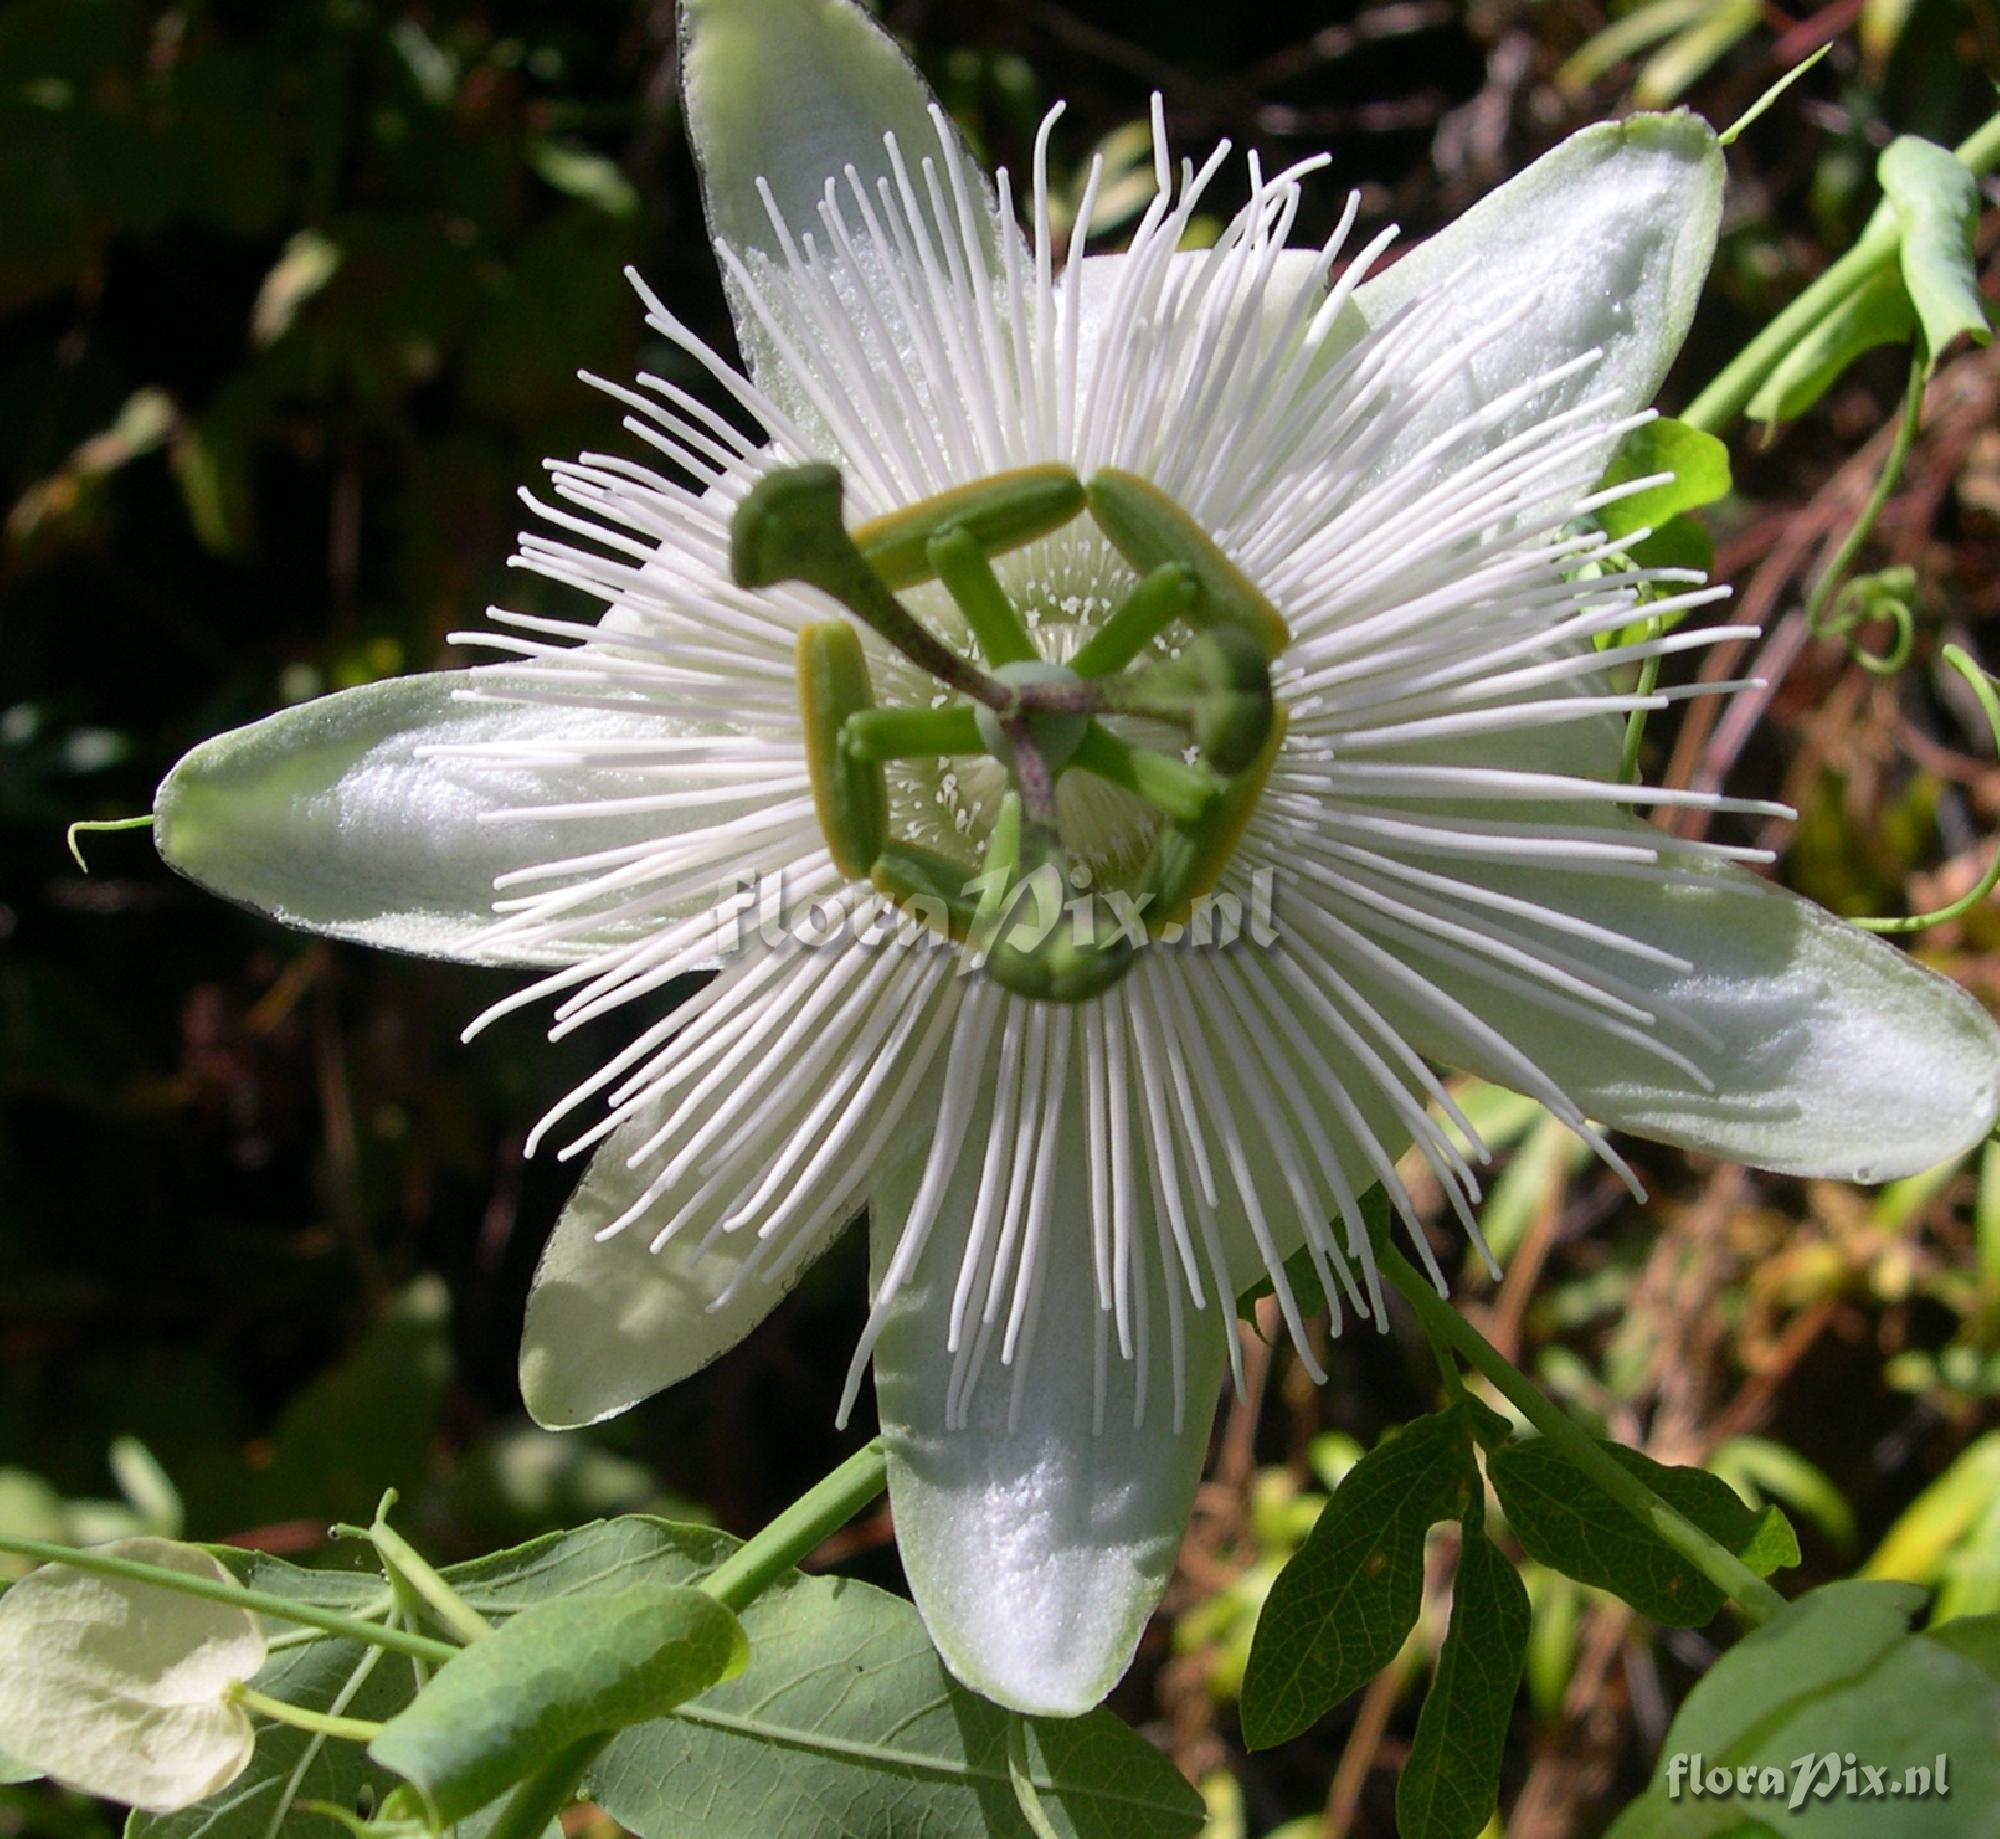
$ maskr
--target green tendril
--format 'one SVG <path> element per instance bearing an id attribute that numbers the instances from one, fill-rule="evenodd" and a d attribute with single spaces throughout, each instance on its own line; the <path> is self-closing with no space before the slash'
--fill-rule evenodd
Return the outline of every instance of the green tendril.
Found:
<path id="1" fill-rule="evenodd" d="M 1906 663 L 1913 637 L 1913 619 L 1907 604 L 1893 593 L 1885 595 L 1864 588 L 1859 595 L 1836 594 L 1900 480 L 1921 419 L 1928 365 L 1921 351 L 1913 350 L 1903 407 L 1889 455 L 1866 504 L 1810 592 L 1805 609 L 1806 626 L 1814 638 L 1840 638 L 1855 659 L 1877 675 L 1894 675 Z M 1887 653 L 1872 653 L 1852 636 L 1859 625 L 1886 618 L 1895 626 L 1897 638 Z"/>
<path id="2" fill-rule="evenodd" d="M 80 870 L 88 876 L 90 871 L 77 840 L 81 834 L 117 832 L 151 828 L 154 823 L 154 816 L 150 813 L 139 816 L 114 820 L 88 820 L 72 823 L 66 831 L 66 841 L 69 852 Z"/>
<path id="3" fill-rule="evenodd" d="M 1880 934 L 1914 933 L 1956 919 L 1984 902 L 2000 884 L 2000 845 L 1996 845 L 1992 860 L 1975 886 L 1943 907 L 1914 916 L 1856 919 L 1852 923 L 1861 929 Z M 2000 694 L 1996 694 L 1993 678 L 1960 647 L 1951 643 L 1942 648 L 1941 659 L 1965 679 L 1986 717 L 1996 749 L 2000 752 Z"/>

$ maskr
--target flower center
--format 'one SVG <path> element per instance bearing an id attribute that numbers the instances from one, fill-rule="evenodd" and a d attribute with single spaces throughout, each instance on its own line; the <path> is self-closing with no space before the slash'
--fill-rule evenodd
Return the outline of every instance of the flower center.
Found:
<path id="1" fill-rule="evenodd" d="M 732 520 L 732 574 L 746 588 L 796 579 L 830 594 L 914 668 L 921 697 L 880 707 L 856 625 L 842 619 L 805 626 L 796 646 L 799 699 L 815 807 L 835 865 L 972 950 L 996 981 L 1024 996 L 1078 1002 L 1120 978 L 1147 937 L 1178 921 L 1218 880 L 1254 807 L 1283 734 L 1269 666 L 1290 639 L 1282 618 L 1178 505 L 1145 479 L 1108 469 L 1085 485 L 1067 468 L 1046 465 L 993 476 L 847 531 L 838 469 L 817 464 L 766 474 L 745 497 Z M 1086 513 L 1138 581 L 1062 661 L 1045 657 L 991 559 L 1060 531 Z M 892 830 L 890 770 L 947 814 L 949 836 L 983 843 L 977 862 Z M 897 596 L 935 581 L 956 608 L 981 658 L 964 658 Z"/>

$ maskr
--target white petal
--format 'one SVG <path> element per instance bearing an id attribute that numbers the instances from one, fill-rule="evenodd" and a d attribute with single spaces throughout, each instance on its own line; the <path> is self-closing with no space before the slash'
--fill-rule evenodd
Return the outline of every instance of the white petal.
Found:
<path id="1" fill-rule="evenodd" d="M 519 1376 L 524 1403 L 536 1422 L 549 1430 L 572 1429 L 608 1419 L 698 1371 L 737 1344 L 777 1305 L 853 1216 L 841 1213 L 821 1228 L 816 1245 L 802 1249 L 781 1283 L 745 1282 L 719 1310 L 710 1306 L 726 1293 L 759 1242 L 749 1230 L 726 1234 L 705 1250 L 702 1232 L 682 1234 L 655 1253 L 648 1248 L 657 1225 L 643 1221 L 601 1242 L 595 1235 L 642 1196 L 652 1171 L 627 1169 L 625 1159 L 658 1123 L 650 1115 L 614 1134 L 597 1152 L 548 1243 L 534 1277 L 524 1324 Z M 671 1198 L 659 1207 L 660 1222 L 672 1216 Z"/>
<path id="2" fill-rule="evenodd" d="M 794 234 L 818 231 L 822 193 L 852 165 L 872 202 L 878 180 L 895 181 L 883 137 L 893 134 L 912 172 L 939 147 L 932 92 L 907 57 L 867 14 L 848 0 L 685 0 L 682 9 L 682 75 L 688 130 L 695 152 L 711 234 L 741 254 L 782 260 L 784 252 L 758 184 L 768 185 L 772 204 Z M 789 412 L 809 416 L 768 333 L 733 282 L 728 288 L 740 343 L 756 382 Z M 1000 228 L 994 220 L 987 253 L 997 273 Z M 894 261 L 893 250 L 869 250 L 872 259 Z M 967 170 L 979 170 L 953 137 Z M 925 206 L 933 230 L 945 231 Z"/>
<path id="3" fill-rule="evenodd" d="M 494 880 L 509 871 L 633 843 L 685 826 L 686 813 L 626 813 L 575 821 L 491 821 L 492 814 L 526 805 L 605 795 L 604 777 L 583 764 L 503 765 L 418 757 L 425 747 L 660 739 L 679 731 L 659 713 L 501 705 L 455 701 L 455 693 L 480 686 L 480 674 L 460 671 L 400 678 L 323 697 L 204 742 L 175 765 L 155 796 L 155 840 L 166 862 L 206 888 L 298 927 L 335 937 L 436 957 L 489 962 L 542 962 L 543 956 L 478 950 L 473 941 L 493 922 Z"/>
<path id="4" fill-rule="evenodd" d="M 1082 1140 L 1083 1097 L 1073 1059 L 1032 1327 L 1011 1368 L 990 1356 L 962 1426 L 946 1427 L 954 1359 L 946 1344 L 951 1298 L 982 1167 L 979 1147 L 961 1158 L 923 1255 L 900 1291 L 874 1356 L 879 1409 L 890 1450 L 890 1490 L 902 1563 L 933 1640 L 956 1676 L 998 1702 L 1035 1714 L 1073 1716 L 1094 1707 L 1123 1673 L 1174 1565 L 1211 1428 L 1228 1314 L 1213 1305 L 1186 1320 L 1185 1409 L 1176 1425 L 1166 1323 L 1168 1273 L 1156 1247 L 1147 1247 L 1142 1280 L 1153 1345 L 1136 1363 L 1120 1359 L 1093 1280 L 1089 1176 Z M 915 1162 L 893 1173 L 876 1194 L 871 1241 L 878 1280 L 901 1239 L 922 1172 Z M 982 1147 L 993 1116 L 989 1095 L 965 1136 Z M 1135 1385 L 1145 1390 L 1144 1424 L 1133 1427 Z M 1097 1365 L 1106 1364 L 1100 1428 Z"/>
<path id="5" fill-rule="evenodd" d="M 925 1077 L 956 997 L 938 956 L 923 970 L 897 961 L 902 953 L 846 954 L 847 983 L 831 979 L 839 953 L 799 953 L 766 985 L 739 973 L 742 1002 L 717 1002 L 659 1052 L 660 1073 L 639 1072 L 629 1115 L 600 1146 L 545 1249 L 529 1298 L 520 1359 L 520 1383 L 529 1412 L 547 1428 L 570 1428 L 606 1419 L 690 1375 L 727 1351 L 769 1313 L 864 1205 L 876 1168 L 926 1125 Z"/>
<path id="6" fill-rule="evenodd" d="M 1428 321 L 1427 348 L 1439 350 L 1477 335 L 1499 316 L 1529 307 L 1521 321 L 1474 355 L 1457 381 L 1415 405 L 1394 446 L 1377 464 L 1385 474 L 1480 406 L 1595 349 L 1602 359 L 1521 403 L 1508 423 L 1489 435 L 1495 443 L 1585 399 L 1609 395 L 1612 415 L 1649 406 L 1682 342 L 1712 256 L 1720 213 L 1724 163 L 1712 129 L 1685 110 L 1671 115 L 1639 115 L 1581 130 L 1479 203 L 1436 236 L 1357 289 L 1354 301 L 1372 328 L 1407 306 L 1445 300 L 1441 317 Z"/>
<path id="7" fill-rule="evenodd" d="M 1450 990 L 1539 1065 L 1591 1116 L 1620 1129 L 1781 1172 L 1874 1182 L 1917 1172 L 1967 1151 L 1988 1133 L 2000 1108 L 2000 1032 L 1973 997 L 1896 949 L 1775 885 L 1723 866 L 1690 864 L 1672 881 L 1461 862 L 1452 869 L 1467 880 L 1546 905 L 1686 961 L 1687 971 L 1569 936 L 1560 945 L 1570 959 L 1615 977 L 1659 1014 L 1649 1034 L 1686 1052 L 1715 1084 L 1712 1092 L 1608 1032 L 1471 977 L 1452 977 Z M 1411 1036 L 1433 1056 L 1512 1084 L 1505 1070 L 1446 1031 L 1411 1018 Z M 1659 834 L 1637 821 L 1595 819 L 1613 840 L 1645 842 Z"/>

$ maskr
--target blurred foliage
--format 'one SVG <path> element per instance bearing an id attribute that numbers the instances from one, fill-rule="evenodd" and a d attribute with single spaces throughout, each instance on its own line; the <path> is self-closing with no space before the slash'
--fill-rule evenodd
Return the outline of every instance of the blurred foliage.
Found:
<path id="1" fill-rule="evenodd" d="M 325 688 L 434 664 L 488 601 L 554 609 L 557 591 L 505 568 L 521 489 L 546 456 L 624 444 L 617 409 L 574 374 L 698 376 L 643 329 L 620 270 L 633 262 L 699 333 L 729 343 L 675 102 L 671 0 L 398 4 L 385 0 L 3 0 L 0 39 L 0 1525 L 55 1538 L 171 1529 L 328 1565 L 327 1522 L 365 1516 L 392 1483 L 427 1551 L 460 1558 L 602 1513 L 663 1512 L 749 1529 L 850 1448 L 830 1427 L 864 1288 L 851 1241 L 721 1366 L 601 1433 L 555 1439 L 519 1418 L 512 1355 L 527 1278 L 570 1175 L 519 1156 L 523 1127 L 604 1048 L 588 1030 L 552 1049 L 522 1017 L 461 1048 L 455 1034 L 506 980 L 319 946 L 225 909 L 159 870 L 142 836 L 89 837 L 87 879 L 62 849 L 67 823 L 145 810 L 156 777 L 195 739 Z M 1574 125 L 1650 96 L 1728 121 L 1822 42 L 1833 52 L 1731 150 L 1732 203 L 1714 286 L 1668 398 L 1686 397 L 1851 240 L 1873 206 L 1876 157 L 1898 132 L 1953 143 L 1988 110 L 2000 22 L 1988 0 L 1875 0 L 1789 15 L 1719 0 L 1391 0 L 1387 3 L 889 0 L 886 11 L 982 154 L 1023 168 L 1043 109 L 1068 97 L 1052 183 L 1058 219 L 1073 220 L 1092 152 L 1108 162 L 1094 230 L 1113 244 L 1151 186 L 1144 117 L 1154 87 L 1184 150 L 1226 134 L 1273 166 L 1332 148 L 1296 236 L 1324 237 L 1353 183 L 1365 216 L 1423 234 Z M 1459 1289 L 1486 1329 L 1593 1426 L 1785 1508 L 1802 1530 L 1808 1583 L 1856 1572 L 1932 1586 L 1940 1619 L 2000 1607 L 2000 1158 L 1868 1194 L 1637 1155 L 1654 1199 L 1635 1205 L 1528 1104 L 1477 1088 L 1462 1103 L 1508 1153 L 1482 1220 L 1506 1279 L 1465 1260 Z M 1875 681 L 1838 645 L 1792 640 L 1753 735 L 1662 721 L 1647 734 L 1651 769 L 1798 805 L 1780 873 L 1842 912 L 1922 911 L 1973 885 L 2000 802 L 1984 725 L 1933 661 L 1944 637 L 1991 661 L 2000 601 L 2000 369 L 1975 352 L 1942 368 L 1927 428 L 1865 564 L 1907 570 L 1918 648 L 1901 678 Z M 1326 1389 L 1257 1341 L 1261 1419 L 1229 1414 L 1165 1622 L 1115 1702 L 1205 1787 L 1215 1833 L 1388 1832 L 1421 1680 L 1442 1636 L 1452 1534 L 1433 1534 L 1423 1619 L 1388 1676 L 1293 1743 L 1249 1757 L 1234 1720 L 1248 1634 L 1271 1579 L 1361 1451 L 1435 1402 L 1423 1349 L 1367 1332 L 1332 1349 Z M 1721 1630 L 1660 1632 L 1553 1573 L 1530 1572 L 1534 1632 L 1502 1790 L 1516 1839 L 1596 1834 L 1645 1779 L 1676 1702 L 1714 1658 Z M 1719 568 L 1777 637 L 1875 475 L 1849 467 L 1894 413 L 1901 366 L 1876 353 L 1771 441 L 1735 445 L 1733 494 L 1710 521 Z M 1989 904 L 1913 942 L 1929 963 L 2000 995 L 2000 919 Z M 89 1803 L 34 1787 L 0 1787 L 0 1835 L 95 1839 L 117 1823 Z M 853 1569 L 895 1583 L 885 1525 L 866 1521 L 845 1545 Z"/>

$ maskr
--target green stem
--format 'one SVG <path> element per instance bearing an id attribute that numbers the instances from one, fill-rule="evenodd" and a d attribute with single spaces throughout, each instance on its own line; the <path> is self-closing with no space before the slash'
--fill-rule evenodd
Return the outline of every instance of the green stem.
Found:
<path id="1" fill-rule="evenodd" d="M 584 1737 L 552 1755 L 514 1789 L 487 1830 L 484 1839 L 542 1839 L 542 1835 L 578 1797 L 579 1786 L 586 1769 L 608 1743 L 614 1733 L 606 1732 Z"/>
<path id="2" fill-rule="evenodd" d="M 1638 783 L 1640 757 L 1649 709 L 1635 708 L 1629 712 L 1621 751 L 1620 782 L 1628 784 Z M 1656 689 L 1660 672 L 1660 657 L 1656 652 L 1643 659 L 1635 686 L 1635 694 L 1649 698 Z M 1656 637 L 1661 624 L 1657 618 L 1648 622 L 1647 637 Z"/>
<path id="3" fill-rule="evenodd" d="M 734 1612 L 739 1612 L 832 1533 L 848 1523 L 886 1488 L 886 1453 L 879 1437 L 846 1460 L 742 1545 L 698 1586 Z"/>
<path id="4" fill-rule="evenodd" d="M 453 1590 L 446 1580 L 395 1530 L 379 1520 L 365 1532 L 386 1569 L 400 1576 L 449 1630 L 468 1645 L 491 1633 L 491 1625 Z"/>
<path id="5" fill-rule="evenodd" d="M 85 1572 L 139 1582 L 319 1630 L 442 1665 L 460 1651 L 456 1646 L 410 1631 L 366 1621 L 275 1594 L 160 1567 L 98 1551 L 74 1548 L 18 1535 L 0 1534 L 0 1551 Z"/>
<path id="6" fill-rule="evenodd" d="M 1094 721 L 1085 731 L 1068 764 L 1137 794 L 1177 822 L 1192 824 L 1203 819 L 1222 784 L 1207 770 L 1162 753 L 1136 747 Z"/>
<path id="7" fill-rule="evenodd" d="M 1716 435 L 1739 415 L 1767 374 L 1829 311 L 1896 257 L 1902 232 L 1893 210 L 1886 202 L 1877 208 L 1856 244 L 1792 302 L 1704 388 L 1679 418 L 1692 426 Z M 1953 151 L 1974 174 L 1984 174 L 2000 162 L 2000 115 L 1996 115 Z"/>
<path id="8" fill-rule="evenodd" d="M 1921 350 L 1912 353 L 1904 405 L 1889 454 L 1865 506 L 1810 591 L 1804 611 L 1807 628 L 1816 637 L 1835 636 L 1821 624 L 1827 602 L 1843 580 L 1868 539 L 1882 511 L 1899 482 L 1921 421 L 1929 364 Z M 1900 668 L 1901 656 L 1892 664 L 1862 652 L 1861 661 L 1880 672 Z M 1907 653 L 1907 637 L 1897 651 Z"/>
<path id="9" fill-rule="evenodd" d="M 247 1710 L 274 1722 L 335 1739 L 365 1743 L 373 1740 L 385 1728 L 381 1722 L 318 1712 L 267 1696 L 239 1682 L 228 1688 L 227 1697 Z"/>
<path id="10" fill-rule="evenodd" d="M 1714 1582 L 1752 1622 L 1762 1624 L 1787 1606 L 1783 1597 L 1733 1553 L 1678 1512 L 1608 1454 L 1472 1327 L 1386 1239 L 1379 1236 L 1374 1243 L 1381 1271 L 1415 1311 L 1428 1334 L 1452 1348 L 1502 1394 L 1579 1469 Z"/>

